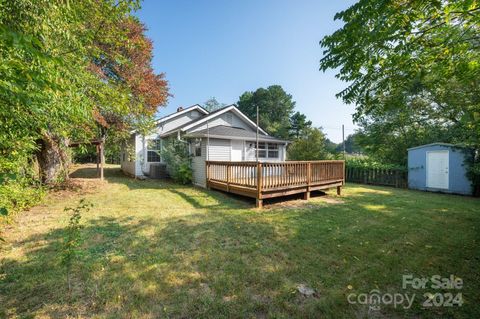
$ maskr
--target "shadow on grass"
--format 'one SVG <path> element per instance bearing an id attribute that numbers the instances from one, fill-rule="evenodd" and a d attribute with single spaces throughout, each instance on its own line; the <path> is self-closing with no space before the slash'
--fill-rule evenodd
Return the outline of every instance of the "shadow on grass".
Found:
<path id="1" fill-rule="evenodd" d="M 98 179 L 99 177 L 96 167 L 96 164 L 83 164 L 82 167 L 75 167 L 69 175 L 70 178 L 75 178 L 94 179 Z M 104 174 L 105 178 L 117 176 L 117 177 L 123 175 L 121 171 L 117 165 L 113 165 L 107 164 L 104 168 Z"/>
<path id="2" fill-rule="evenodd" d="M 212 209 L 217 208 L 221 209 L 242 208 L 251 208 L 255 207 L 255 200 L 250 198 L 233 194 L 210 190 L 190 185 L 180 185 L 169 179 L 148 179 L 142 180 L 133 178 L 128 176 L 123 173 L 118 165 L 114 167 L 106 167 L 104 171 L 105 180 L 109 183 L 118 184 L 125 186 L 132 190 L 152 189 L 165 190 L 177 195 L 194 207 L 199 209 L 204 208 Z M 68 175 L 73 179 L 80 178 L 97 179 L 95 164 L 87 164 L 76 168 Z M 200 197 L 207 198 L 213 198 L 215 205 L 210 203 L 204 204 Z M 193 188 L 198 192 L 191 192 Z"/>
<path id="3" fill-rule="evenodd" d="M 89 221 L 81 231 L 85 240 L 82 249 L 82 254 L 73 272 L 73 289 L 70 296 L 67 288 L 65 271 L 60 264 L 60 253 L 65 229 L 57 229 L 45 234 L 32 236 L 20 244 L 32 246 L 20 259 L 3 259 L 0 265 L 0 273 L 4 275 L 0 283 L 1 304 L 0 317 L 48 315 L 57 318 L 96 315 L 114 317 L 149 316 L 157 317 L 165 315 L 177 317 L 212 316 L 222 313 L 232 316 L 239 313 L 261 313 L 265 305 L 258 300 L 252 300 L 257 286 L 278 291 L 282 283 L 265 272 L 265 268 L 278 269 L 258 248 L 259 242 L 274 240 L 272 225 L 253 222 L 237 215 L 233 217 L 216 209 L 214 216 L 192 215 L 187 219 L 170 219 L 159 225 L 157 220 L 124 218 L 118 219 L 102 217 Z M 236 302 L 226 302 L 224 298 L 231 298 Z"/>
<path id="4" fill-rule="evenodd" d="M 213 208 L 212 205 L 204 205 L 194 196 L 184 191 L 191 189 L 192 185 L 181 186 L 168 179 L 153 179 L 139 180 L 126 176 L 118 166 L 114 168 L 110 167 L 105 168 L 105 179 L 110 183 L 117 183 L 127 186 L 130 190 L 147 189 L 166 189 L 176 194 L 196 208 Z M 194 187 L 202 193 L 204 197 L 214 197 L 219 203 L 217 207 L 237 205 L 242 208 L 251 207 L 255 207 L 255 199 L 248 197 L 217 190 L 209 190 L 198 187 Z M 89 164 L 90 167 L 83 167 L 75 169 L 70 175 L 71 178 L 96 178 L 96 169 L 95 164 Z M 304 197 L 301 193 L 274 198 L 264 199 L 264 205 L 269 205 L 301 199 Z M 325 192 L 319 191 L 311 191 L 311 198 L 326 196 Z"/>
<path id="5" fill-rule="evenodd" d="M 173 194 L 196 209 L 191 215 L 159 219 L 154 216 L 98 217 L 86 221 L 82 232 L 85 239 L 82 256 L 74 269 L 74 289 L 69 297 L 64 270 L 58 261 L 65 229 L 57 229 L 29 237 L 18 244 L 22 246 L 22 254 L 0 260 L 0 317 L 94 317 L 172 317 L 179 318 L 202 317 L 238 317 L 367 317 L 366 309 L 349 305 L 346 300 L 347 285 L 352 285 L 355 293 L 367 292 L 377 287 L 384 292 L 401 291 L 401 274 L 427 275 L 459 275 L 465 280 L 465 296 L 470 300 L 478 300 L 475 285 L 479 277 L 478 228 L 480 224 L 478 216 L 459 208 L 439 216 L 435 211 L 443 207 L 443 203 L 416 202 L 416 197 L 404 199 L 407 193 L 391 192 L 374 192 L 362 187 L 345 196 L 345 203 L 341 205 L 319 205 L 304 209 L 274 210 L 263 212 L 248 209 L 251 205 L 230 195 L 154 180 L 140 181 L 124 177 L 118 169 L 111 169 L 106 175 L 108 182 L 126 185 L 130 190 L 157 189 Z M 460 310 L 467 317 L 475 317 L 479 310 L 470 304 L 460 309 L 421 310 L 418 305 L 412 311 L 400 313 L 400 317 L 413 317 L 419 314 L 423 317 L 453 316 Z M 319 298 L 302 299 L 294 289 L 300 282 L 312 287 L 319 292 Z M 387 308 L 382 316 L 391 318 L 399 313 Z M 152 200 L 164 193 L 154 192 Z M 389 214 L 377 213 L 387 210 Z"/>

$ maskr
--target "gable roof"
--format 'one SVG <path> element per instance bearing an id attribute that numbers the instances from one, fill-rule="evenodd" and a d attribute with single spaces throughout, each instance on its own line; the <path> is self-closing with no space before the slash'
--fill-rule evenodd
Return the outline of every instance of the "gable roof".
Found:
<path id="1" fill-rule="evenodd" d="M 202 113 L 206 115 L 210 113 L 209 112 L 198 104 L 195 104 L 180 111 L 167 115 L 156 120 L 155 121 L 156 124 L 158 124 L 174 118 L 178 116 L 182 115 L 194 110 L 197 110 Z"/>
<path id="2" fill-rule="evenodd" d="M 253 142 L 256 138 L 256 132 L 246 130 L 242 128 L 220 125 L 207 129 L 209 130 L 205 129 L 186 134 L 185 137 L 204 137 L 230 139 L 235 139 L 242 140 L 251 139 Z M 288 141 L 276 138 L 271 136 L 259 134 L 259 141 L 266 142 L 275 142 L 288 143 Z"/>
<path id="3" fill-rule="evenodd" d="M 239 110 L 235 104 L 231 104 L 208 114 L 208 115 L 200 118 L 194 121 L 190 122 L 181 129 L 185 131 L 196 126 L 209 120 L 217 116 L 227 112 L 232 111 L 247 123 L 251 125 L 252 127 L 256 129 L 257 127 L 256 123 L 255 123 L 249 118 Z M 263 128 L 258 127 L 260 132 L 265 135 L 268 135 L 268 133 L 262 129 Z"/>
<path id="4" fill-rule="evenodd" d="M 435 146 L 441 146 L 455 148 L 469 148 L 463 145 L 446 143 L 439 142 L 435 142 L 429 144 L 421 145 L 409 148 L 407 148 L 407 151 L 415 149 L 418 149 L 426 147 Z"/>

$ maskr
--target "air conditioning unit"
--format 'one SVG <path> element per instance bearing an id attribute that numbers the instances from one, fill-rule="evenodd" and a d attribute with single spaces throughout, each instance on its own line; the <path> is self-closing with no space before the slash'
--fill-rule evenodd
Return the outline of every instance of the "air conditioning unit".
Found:
<path id="1" fill-rule="evenodd" d="M 166 164 L 162 163 L 152 163 L 151 165 L 150 163 L 149 177 L 153 179 L 161 179 L 168 178 L 169 176 L 167 170 Z"/>

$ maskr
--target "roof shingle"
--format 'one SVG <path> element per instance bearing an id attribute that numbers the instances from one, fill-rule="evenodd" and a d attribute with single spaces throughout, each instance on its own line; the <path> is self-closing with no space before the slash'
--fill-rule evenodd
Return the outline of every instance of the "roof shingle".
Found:
<path id="1" fill-rule="evenodd" d="M 207 137 L 208 134 L 211 137 L 223 137 L 227 139 L 233 138 L 255 140 L 256 138 L 256 132 L 246 130 L 242 128 L 219 125 L 214 127 L 193 132 L 186 135 L 186 137 Z M 270 136 L 259 133 L 259 140 L 262 141 L 288 142 L 288 141 L 280 139 Z"/>

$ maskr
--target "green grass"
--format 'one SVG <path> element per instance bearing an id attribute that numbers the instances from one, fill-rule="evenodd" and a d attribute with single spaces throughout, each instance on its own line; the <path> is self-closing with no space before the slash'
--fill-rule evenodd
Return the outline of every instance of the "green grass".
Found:
<path id="1" fill-rule="evenodd" d="M 0 317 L 38 318 L 192 318 L 287 318 L 291 317 L 332 318 L 452 317 L 465 318 L 480 317 L 480 246 L 480 200 L 472 198 L 352 184 L 345 187 L 343 195 L 338 198 L 332 190 L 326 197 L 315 197 L 307 203 L 300 200 L 283 205 L 275 204 L 263 210 L 255 210 L 253 201 L 216 192 L 159 181 L 138 181 L 122 176 L 116 168 L 108 168 L 106 183 L 91 181 L 82 189 L 51 194 L 42 205 L 18 215 L 16 222 L 3 230 L 7 242 L 0 247 Z M 403 274 L 426 277 L 438 274 L 446 277 L 452 274 L 463 278 L 463 307 L 422 309 L 423 293 L 437 291 L 402 289 Z M 81 197 L 94 204 L 93 209 L 82 217 L 84 243 L 82 247 L 83 254 L 73 270 L 73 291 L 68 293 L 65 270 L 60 266 L 60 251 L 69 216 L 62 210 L 67 206 L 74 206 Z M 417 293 L 413 307 L 407 310 L 384 306 L 378 311 L 369 311 L 368 306 L 347 304 L 348 293 L 367 293 L 376 288 L 383 293 Z M 296 291 L 300 283 L 316 289 L 317 295 L 306 299 Z M 76 172 L 78 176 L 92 173 L 84 169 Z"/>

